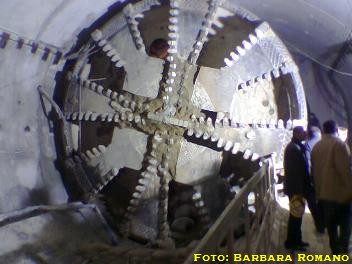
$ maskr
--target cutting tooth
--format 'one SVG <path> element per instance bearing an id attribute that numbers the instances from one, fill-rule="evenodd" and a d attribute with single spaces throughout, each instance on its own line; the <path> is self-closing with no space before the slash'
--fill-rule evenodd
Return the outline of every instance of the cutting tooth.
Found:
<path id="1" fill-rule="evenodd" d="M 197 192 L 193 194 L 192 198 L 193 200 L 197 200 L 201 199 L 201 194 L 198 192 Z"/>
<path id="2" fill-rule="evenodd" d="M 120 94 L 122 95 L 119 95 L 118 100 L 120 102 L 121 102 L 125 99 L 124 95 Z"/>
<path id="3" fill-rule="evenodd" d="M 101 154 L 101 153 L 97 148 L 93 147 L 92 150 L 93 155 L 96 157 L 100 156 Z"/>
<path id="4" fill-rule="evenodd" d="M 86 112 L 84 116 L 84 120 L 87 121 L 89 120 L 92 113 L 93 112 L 90 111 Z"/>
<path id="5" fill-rule="evenodd" d="M 71 120 L 72 113 L 66 113 L 65 116 L 65 118 L 67 121 Z"/>
<path id="6" fill-rule="evenodd" d="M 279 78 L 280 77 L 280 73 L 279 69 L 273 69 L 271 72 L 273 77 L 275 78 Z"/>
<path id="7" fill-rule="evenodd" d="M 168 51 L 169 54 L 176 54 L 177 52 L 177 48 L 169 48 Z M 170 33 L 168 34 L 170 38 L 175 38 L 179 35 L 176 33 Z"/>
<path id="8" fill-rule="evenodd" d="M 110 57 L 111 57 L 110 60 L 115 63 L 116 62 L 119 60 L 120 60 L 120 58 L 116 50 L 111 47 L 111 50 L 107 52 L 107 56 Z"/>
<path id="9" fill-rule="evenodd" d="M 124 67 L 123 66 L 127 63 L 125 61 L 121 60 L 119 61 L 114 65 L 118 68 Z"/>
<path id="10" fill-rule="evenodd" d="M 91 34 L 92 39 L 97 42 L 103 38 L 103 35 L 101 31 L 97 29 L 98 30 L 94 30 Z"/>
<path id="11" fill-rule="evenodd" d="M 115 63 L 117 62 L 121 59 L 119 55 L 115 53 L 117 52 L 115 50 L 111 50 L 114 52 L 112 58 L 111 56 L 111 61 Z"/>
<path id="12" fill-rule="evenodd" d="M 150 119 L 154 119 L 156 115 L 154 113 L 150 112 L 147 113 L 147 118 Z"/>
<path id="13" fill-rule="evenodd" d="M 242 42 L 243 47 L 247 50 L 251 49 L 252 45 L 251 43 L 245 40 Z"/>
<path id="14" fill-rule="evenodd" d="M 219 140 L 219 136 L 215 133 L 211 136 L 211 142 L 215 142 Z"/>
<path id="15" fill-rule="evenodd" d="M 284 129 L 284 121 L 281 119 L 279 119 L 278 122 L 278 128 L 280 129 Z"/>
<path id="16" fill-rule="evenodd" d="M 175 25 L 172 24 L 168 26 L 168 29 L 173 32 L 178 32 L 178 27 L 179 26 Z"/>
<path id="17" fill-rule="evenodd" d="M 232 148 L 233 144 L 231 141 L 227 141 L 224 148 L 225 151 L 228 151 Z"/>
<path id="18" fill-rule="evenodd" d="M 258 126 L 258 121 L 255 119 L 253 119 L 252 122 L 252 128 L 257 128 Z"/>
<path id="19" fill-rule="evenodd" d="M 148 167 L 147 165 L 146 171 L 150 173 L 155 174 L 157 173 L 157 167 L 155 166 L 149 165 Z"/>
<path id="20" fill-rule="evenodd" d="M 291 119 L 289 119 L 286 123 L 286 129 L 292 129 L 293 127 L 293 123 Z"/>
<path id="21" fill-rule="evenodd" d="M 238 89 L 241 90 L 245 90 L 247 87 L 245 83 L 241 83 L 238 85 Z"/>
<path id="22" fill-rule="evenodd" d="M 232 149 L 232 154 L 235 154 L 239 151 L 240 147 L 240 143 L 236 142 L 235 144 L 234 142 L 234 145 Z"/>
<path id="23" fill-rule="evenodd" d="M 142 196 L 143 195 L 139 192 L 134 192 L 132 195 L 133 198 L 140 199 Z M 129 211 L 131 211 L 136 208 L 130 206 L 126 209 Z M 138 185 L 136 188 L 136 190 L 138 186 L 139 187 Z"/>
<path id="24" fill-rule="evenodd" d="M 204 124 L 205 122 L 205 118 L 202 116 L 199 117 L 199 122 L 200 124 Z"/>
<path id="25" fill-rule="evenodd" d="M 110 113 L 104 113 L 100 115 L 101 122 L 102 121 L 106 121 L 109 114 Z"/>
<path id="26" fill-rule="evenodd" d="M 197 118 L 195 114 L 192 114 L 191 116 L 191 120 L 194 122 L 198 121 L 197 120 Z"/>
<path id="27" fill-rule="evenodd" d="M 279 67 L 279 68 L 282 74 L 282 75 L 286 75 L 289 71 L 289 70 L 286 64 L 282 64 L 284 65 Z"/>
<path id="28" fill-rule="evenodd" d="M 167 61 L 171 63 L 174 61 L 174 56 L 170 55 L 168 56 L 167 57 Z"/>
<path id="29" fill-rule="evenodd" d="M 232 67 L 234 63 L 234 62 L 230 60 L 227 58 L 225 58 L 224 61 L 227 67 Z"/>
<path id="30" fill-rule="evenodd" d="M 108 41 L 104 39 L 103 39 L 98 42 L 98 46 L 103 47 L 108 43 Z"/>
<path id="31" fill-rule="evenodd" d="M 222 120 L 218 118 L 215 120 L 215 127 L 219 127 L 221 123 L 220 121 Z"/>
<path id="32" fill-rule="evenodd" d="M 119 121 L 119 114 L 117 113 L 115 113 L 114 118 L 115 119 L 113 119 L 115 123 L 118 123 Z"/>
<path id="33" fill-rule="evenodd" d="M 239 46 L 237 46 L 236 49 L 239 54 L 239 55 L 244 56 L 246 52 L 246 50 Z"/>
<path id="34" fill-rule="evenodd" d="M 144 186 L 138 185 L 137 187 L 136 185 L 136 190 L 142 193 L 146 190 L 146 187 Z"/>
<path id="35" fill-rule="evenodd" d="M 78 118 L 79 113 L 78 112 L 74 112 L 72 115 L 72 120 L 77 120 Z"/>
<path id="36" fill-rule="evenodd" d="M 217 119 L 218 119 L 222 120 L 225 116 L 225 113 L 223 112 L 218 112 L 217 115 Z"/>
<path id="37" fill-rule="evenodd" d="M 259 154 L 255 153 L 254 152 L 251 158 L 251 161 L 255 161 L 259 159 L 260 158 Z"/>
<path id="38" fill-rule="evenodd" d="M 127 120 L 130 122 L 132 122 L 134 118 L 134 117 L 132 112 L 128 112 L 127 115 Z"/>
<path id="39" fill-rule="evenodd" d="M 204 206 L 204 202 L 202 201 L 198 201 L 200 202 L 195 203 L 195 205 L 198 209 L 199 208 Z"/>
<path id="40" fill-rule="evenodd" d="M 103 145 L 98 145 L 98 148 L 101 153 L 105 153 L 106 151 L 106 147 Z"/>
<path id="41" fill-rule="evenodd" d="M 133 100 L 130 104 L 130 107 L 132 111 L 135 111 L 136 106 L 136 102 L 134 101 Z"/>
<path id="42" fill-rule="evenodd" d="M 170 17 L 169 20 L 169 22 L 173 24 L 177 24 L 178 22 L 178 18 L 176 17 Z"/>
<path id="43" fill-rule="evenodd" d="M 90 159 L 86 153 L 81 153 L 79 154 L 81 159 L 87 163 L 88 163 Z"/>
<path id="44" fill-rule="evenodd" d="M 254 45 L 258 42 L 258 38 L 252 34 L 249 34 L 249 38 L 250 42 Z"/>
<path id="45" fill-rule="evenodd" d="M 130 204 L 134 206 L 138 206 L 139 204 L 139 199 L 131 199 L 130 202 Z"/>
<path id="46" fill-rule="evenodd" d="M 196 138 L 200 138 L 203 134 L 203 131 L 199 129 L 200 130 L 196 130 L 195 136 Z"/>
<path id="47" fill-rule="evenodd" d="M 114 117 L 114 114 L 113 113 L 109 113 L 107 117 L 107 121 L 110 122 L 112 122 Z"/>
<path id="48" fill-rule="evenodd" d="M 179 2 L 174 0 L 172 1 L 170 1 L 170 6 L 171 8 L 178 9 L 179 7 Z"/>
<path id="49" fill-rule="evenodd" d="M 78 118 L 80 121 L 84 119 L 83 118 L 85 114 L 85 112 L 80 112 Z"/>
<path id="50" fill-rule="evenodd" d="M 206 131 L 203 135 L 203 139 L 206 140 L 207 140 L 211 137 L 210 136 Z"/>
<path id="51" fill-rule="evenodd" d="M 86 155 L 87 155 L 89 159 L 91 159 L 95 158 L 95 155 L 89 150 L 86 151 Z"/>
<path id="52" fill-rule="evenodd" d="M 141 119 L 140 115 L 135 115 L 134 119 L 135 123 L 139 123 L 141 120 Z"/>
<path id="53" fill-rule="evenodd" d="M 148 163 L 152 165 L 157 166 L 159 162 L 154 158 L 149 158 L 148 161 Z"/>
<path id="54" fill-rule="evenodd" d="M 98 85 L 96 91 L 97 93 L 102 94 L 104 89 L 102 85 Z"/>
<path id="55" fill-rule="evenodd" d="M 168 95 L 165 95 L 161 98 L 166 102 L 168 102 L 170 98 Z"/>
<path id="56" fill-rule="evenodd" d="M 188 136 L 192 136 L 194 134 L 194 130 L 191 128 L 187 130 L 187 134 Z"/>
<path id="57" fill-rule="evenodd" d="M 264 80 L 271 81 L 272 79 L 271 75 L 268 73 L 264 73 L 262 76 Z"/>
<path id="58" fill-rule="evenodd" d="M 106 44 L 102 49 L 103 51 L 107 53 L 113 49 L 113 48 L 110 44 Z"/>
<path id="59" fill-rule="evenodd" d="M 225 143 L 223 139 L 221 138 L 220 137 L 217 143 L 217 147 L 220 148 L 224 147 Z"/>
<path id="60" fill-rule="evenodd" d="M 146 177 L 139 179 L 138 182 L 140 185 L 146 186 L 147 185 L 149 181 L 147 177 Z"/>
<path id="61" fill-rule="evenodd" d="M 245 159 L 249 159 L 250 156 L 252 152 L 248 149 L 246 149 L 243 155 L 244 160 Z"/>
<path id="62" fill-rule="evenodd" d="M 126 119 L 126 113 L 124 112 L 122 112 L 120 116 L 120 119 L 123 121 L 127 120 Z"/>
<path id="63" fill-rule="evenodd" d="M 264 83 L 263 78 L 262 76 L 257 76 L 257 78 L 256 76 L 254 80 L 255 82 L 256 83 L 263 84 Z"/>
<path id="64" fill-rule="evenodd" d="M 267 126 L 267 121 L 264 119 L 262 119 L 260 123 L 260 125 L 262 128 L 266 128 Z"/>
<path id="65" fill-rule="evenodd" d="M 231 119 L 231 127 L 233 128 L 237 128 L 238 126 L 237 122 L 235 121 L 237 120 Z"/>
<path id="66" fill-rule="evenodd" d="M 264 33 L 261 29 L 257 28 L 255 30 L 256 37 L 259 39 L 260 39 L 264 38 L 265 34 Z"/>
<path id="67" fill-rule="evenodd" d="M 255 140 L 256 136 L 256 134 L 254 130 L 252 129 L 248 131 L 248 133 L 247 131 L 245 135 L 247 139 L 252 141 Z"/>
<path id="68" fill-rule="evenodd" d="M 128 100 L 124 100 L 123 103 L 123 107 L 128 108 L 129 106 L 129 101 Z"/>
<path id="69" fill-rule="evenodd" d="M 270 119 L 269 126 L 270 129 L 274 129 L 276 125 L 276 121 L 274 119 Z"/>
<path id="70" fill-rule="evenodd" d="M 239 60 L 240 56 L 234 52 L 230 52 L 230 56 L 234 62 L 237 62 Z"/>
<path id="71" fill-rule="evenodd" d="M 246 86 L 248 87 L 252 87 L 254 84 L 254 80 L 251 79 L 251 80 L 246 81 Z"/>
<path id="72" fill-rule="evenodd" d="M 90 82 L 89 88 L 93 91 L 96 91 L 96 89 L 98 85 L 94 82 Z"/>
<path id="73" fill-rule="evenodd" d="M 223 125 L 225 126 L 229 126 L 229 118 L 225 117 L 222 121 L 223 121 Z"/>
<path id="74" fill-rule="evenodd" d="M 113 167 L 111 171 L 111 175 L 114 177 L 118 175 L 119 171 L 119 169 L 118 169 L 114 167 Z"/>
<path id="75" fill-rule="evenodd" d="M 207 125 L 208 126 L 212 126 L 212 120 L 209 116 L 206 121 Z"/>
<path id="76" fill-rule="evenodd" d="M 92 121 L 96 121 L 99 115 L 98 113 L 93 112 L 90 117 L 91 122 Z"/>
<path id="77" fill-rule="evenodd" d="M 179 15 L 179 10 L 177 9 L 170 9 L 170 15 L 174 17 Z"/>
<path id="78" fill-rule="evenodd" d="M 117 94 L 118 96 L 117 92 L 112 92 L 111 97 L 112 100 L 116 100 L 117 98 Z"/>
<path id="79" fill-rule="evenodd" d="M 110 98 L 111 94 L 112 94 L 112 90 L 108 89 L 105 91 L 105 96 Z"/>

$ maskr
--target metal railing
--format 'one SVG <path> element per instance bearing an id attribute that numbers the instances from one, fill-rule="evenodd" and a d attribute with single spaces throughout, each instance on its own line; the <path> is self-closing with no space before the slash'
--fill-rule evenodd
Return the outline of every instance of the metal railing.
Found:
<path id="1" fill-rule="evenodd" d="M 221 254 L 226 257 L 228 263 L 232 262 L 234 254 L 264 254 L 269 252 L 270 248 L 271 229 L 274 215 L 275 188 L 273 183 L 275 170 L 274 165 L 274 155 L 263 161 L 263 166 L 256 172 L 228 205 L 197 246 L 188 257 L 184 263 L 186 264 L 195 263 L 195 254 L 201 254 L 199 256 Z M 235 241 L 234 232 L 240 221 L 244 223 L 244 235 Z M 201 257 L 196 261 L 202 263 Z M 252 204 L 250 200 L 254 200 Z"/>

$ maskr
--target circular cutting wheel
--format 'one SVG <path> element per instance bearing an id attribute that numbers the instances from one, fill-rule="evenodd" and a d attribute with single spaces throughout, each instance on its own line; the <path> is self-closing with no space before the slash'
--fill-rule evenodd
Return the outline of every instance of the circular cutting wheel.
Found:
<path id="1" fill-rule="evenodd" d="M 277 153 L 277 162 L 281 162 L 283 149 L 288 141 L 294 120 L 306 120 L 307 113 L 303 87 L 295 64 L 284 45 L 267 24 L 248 12 L 234 5 L 231 1 L 171 0 L 165 4 L 150 0 L 127 5 L 105 23 L 92 31 L 88 40 L 76 48 L 73 59 L 68 62 L 64 70 L 67 81 L 59 88 L 65 91 L 63 106 L 66 122 L 56 133 L 63 147 L 60 154 L 63 161 L 64 179 L 72 199 L 86 199 L 98 194 L 104 200 L 112 222 L 122 233 L 145 240 L 166 239 L 170 236 L 170 225 L 173 232 L 191 230 L 200 223 L 208 223 L 220 213 L 226 202 L 223 190 L 226 182 L 231 182 L 230 187 L 246 179 L 243 167 L 248 168 L 258 165 L 260 158 L 273 152 Z M 150 45 L 156 39 L 165 39 L 168 44 L 168 54 L 165 60 L 149 56 Z"/>

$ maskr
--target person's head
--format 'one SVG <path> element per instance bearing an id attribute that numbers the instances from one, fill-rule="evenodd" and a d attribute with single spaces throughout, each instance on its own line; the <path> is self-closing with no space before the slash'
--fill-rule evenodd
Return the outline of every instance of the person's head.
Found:
<path id="1" fill-rule="evenodd" d="M 337 134 L 338 130 L 338 128 L 337 123 L 333 120 L 329 120 L 325 122 L 324 121 L 323 128 L 323 133 L 326 134 Z"/>
<path id="2" fill-rule="evenodd" d="M 162 59 L 166 59 L 168 52 L 169 46 L 166 40 L 161 38 L 157 38 L 159 39 L 155 39 L 151 44 L 149 50 L 149 54 L 150 56 Z"/>
<path id="3" fill-rule="evenodd" d="M 301 126 L 297 126 L 293 128 L 293 139 L 298 141 L 302 141 L 306 139 L 306 133 L 303 127 Z"/>
<path id="4" fill-rule="evenodd" d="M 314 126 L 309 126 L 307 130 L 308 136 L 309 139 L 318 138 L 322 137 L 321 136 L 321 132 L 319 128 L 320 127 Z"/>

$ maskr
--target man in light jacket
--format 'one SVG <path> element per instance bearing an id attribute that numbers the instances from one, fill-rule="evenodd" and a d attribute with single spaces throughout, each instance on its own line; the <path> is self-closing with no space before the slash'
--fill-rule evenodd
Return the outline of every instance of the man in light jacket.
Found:
<path id="1" fill-rule="evenodd" d="M 323 135 L 321 140 L 314 146 L 311 154 L 312 170 L 315 183 L 316 194 L 317 198 L 321 203 L 324 215 L 325 223 L 329 234 L 330 246 L 333 254 L 347 254 L 351 229 L 350 219 L 352 195 L 352 182 L 351 159 L 351 154 L 348 145 L 337 137 L 338 127 L 335 121 L 330 120 L 323 123 Z M 339 226 L 340 232 L 337 231 Z"/>

